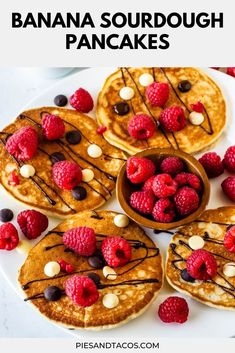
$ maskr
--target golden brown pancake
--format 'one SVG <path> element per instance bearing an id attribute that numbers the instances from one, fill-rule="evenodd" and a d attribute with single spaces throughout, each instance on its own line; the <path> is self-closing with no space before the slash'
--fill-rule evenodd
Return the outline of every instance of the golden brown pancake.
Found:
<path id="1" fill-rule="evenodd" d="M 104 137 L 113 145 L 122 149 L 130 154 L 133 154 L 149 147 L 170 148 L 181 149 L 189 153 L 195 153 L 204 149 L 215 142 L 221 134 L 225 126 L 226 120 L 226 107 L 225 100 L 221 91 L 217 84 L 207 75 L 201 70 L 194 68 L 121 68 L 108 77 L 99 95 L 97 105 L 97 119 L 99 124 L 107 127 Z M 187 125 L 183 130 L 173 133 L 167 133 L 159 127 L 154 135 L 147 140 L 138 140 L 131 137 L 128 132 L 128 122 L 134 115 L 142 113 L 147 114 L 158 124 L 158 118 L 163 108 L 151 106 L 145 94 L 146 88 L 139 83 L 139 77 L 144 73 L 150 73 L 156 81 L 169 83 L 170 89 L 170 96 L 164 108 L 174 105 L 180 106 L 184 109 L 187 120 Z M 114 105 L 123 101 L 119 95 L 120 89 L 126 86 L 133 88 L 135 94 L 133 98 L 126 102 L 129 106 L 129 113 L 125 115 L 121 116 L 114 112 Z M 204 117 L 204 122 L 198 126 L 191 124 L 188 118 L 192 109 L 190 105 L 200 101 L 204 104 L 205 109 L 203 113 Z M 188 92 L 182 93 L 178 88 L 178 84 L 184 80 L 188 80 L 191 84 L 191 88 Z"/>
<path id="2" fill-rule="evenodd" d="M 69 216 L 80 211 L 94 209 L 106 202 L 115 188 L 115 183 L 118 172 L 123 163 L 126 158 L 123 152 L 107 143 L 103 137 L 96 132 L 98 126 L 93 119 L 85 115 L 72 110 L 54 107 L 45 107 L 26 111 L 19 115 L 14 122 L 5 128 L 0 134 L 0 178 L 2 185 L 11 196 L 31 207 L 40 209 L 54 216 L 62 217 Z M 87 197 L 81 201 L 76 200 L 72 195 L 70 191 L 59 189 L 52 179 L 52 164 L 50 160 L 50 155 L 55 152 L 62 152 L 66 158 L 79 164 L 82 169 L 87 168 L 93 170 L 95 176 L 93 180 L 89 182 L 78 184 L 85 188 L 87 192 Z M 19 173 L 20 166 L 25 163 L 16 160 L 6 151 L 5 146 L 7 137 L 21 128 L 30 125 L 36 128 L 40 137 L 39 147 L 36 155 L 29 161 L 24 164 L 32 164 L 37 173 L 29 179 L 21 177 Z M 79 130 L 82 136 L 80 143 L 72 146 L 65 138 L 55 141 L 48 141 L 42 138 L 40 122 L 45 113 L 53 114 L 62 118 L 65 124 L 66 132 L 75 130 Z M 101 157 L 97 158 L 91 158 L 87 152 L 87 147 L 93 143 L 99 145 L 102 149 L 103 153 Z M 14 169 L 18 171 L 21 183 L 17 186 L 12 186 L 8 184 L 10 172 Z"/>
<path id="3" fill-rule="evenodd" d="M 161 256 L 159 250 L 145 233 L 138 225 L 131 221 L 127 227 L 123 228 L 119 228 L 114 224 L 113 219 L 117 213 L 110 211 L 86 211 L 77 214 L 59 225 L 45 236 L 29 253 L 28 257 L 20 270 L 19 279 L 20 284 L 24 288 L 26 297 L 31 299 L 32 304 L 46 317 L 56 322 L 73 328 L 96 329 L 102 329 L 113 328 L 139 316 L 148 306 L 154 300 L 162 285 L 163 277 Z M 65 247 L 62 242 L 61 236 L 65 231 L 78 226 L 88 226 L 94 228 L 99 245 L 105 236 L 121 236 L 130 242 L 132 246 L 132 258 L 130 262 L 124 266 L 114 269 L 118 275 L 115 280 L 106 279 L 103 275 L 102 269 L 93 269 L 88 263 L 86 258 L 79 256 L 72 252 L 65 252 Z M 73 304 L 70 298 L 64 295 L 57 301 L 49 301 L 44 298 L 42 293 L 49 285 L 53 285 L 63 289 L 64 281 L 74 274 L 67 274 L 61 273 L 55 277 L 51 278 L 46 277 L 43 270 L 46 263 L 50 261 L 57 261 L 62 258 L 75 266 L 75 271 L 79 274 L 86 275 L 92 272 L 99 274 L 102 286 L 98 287 L 99 293 L 99 300 L 90 307 L 83 308 Z M 102 303 L 102 297 L 109 292 L 117 295 L 119 299 L 119 305 L 112 309 L 107 309 Z M 36 300 L 34 296 L 39 296 Z"/>

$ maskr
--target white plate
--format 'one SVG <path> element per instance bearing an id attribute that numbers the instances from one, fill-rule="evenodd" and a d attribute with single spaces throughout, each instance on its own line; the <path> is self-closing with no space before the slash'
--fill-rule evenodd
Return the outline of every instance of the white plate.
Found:
<path id="1" fill-rule="evenodd" d="M 186 297 L 190 308 L 190 316 L 188 322 L 182 325 L 176 324 L 163 324 L 159 319 L 156 314 L 159 303 L 164 300 L 167 296 L 177 294 L 177 292 L 169 287 L 166 282 L 164 287 L 156 301 L 150 307 L 142 316 L 117 329 L 98 332 L 85 331 L 81 330 L 69 331 L 73 335 L 88 339 L 107 338 L 115 337 L 116 342 L 120 339 L 142 337 L 145 331 L 145 337 L 155 339 L 158 337 L 229 337 L 235 335 L 235 316 L 234 312 L 219 310 L 208 307 Z M 77 73 L 59 81 L 58 83 L 44 92 L 29 103 L 26 108 L 31 108 L 49 105 L 53 105 L 53 98 L 58 94 L 63 94 L 70 96 L 77 88 L 82 87 L 88 90 L 95 99 L 106 78 L 115 69 L 111 68 L 93 68 Z M 214 70 L 207 69 L 205 70 L 221 87 L 228 102 L 228 124 L 227 128 L 219 142 L 214 149 L 222 156 L 228 146 L 235 143 L 235 104 L 233 97 L 235 90 L 235 79 Z M 15 251 L 9 252 L 2 251 L 0 257 L 0 268 L 7 280 L 23 299 L 23 294 L 17 283 L 17 273 L 20 266 L 24 260 L 24 256 L 19 254 Z M 222 175 L 222 176 L 211 181 L 212 190 L 209 207 L 214 208 L 225 205 L 231 204 L 221 191 L 220 184 L 227 174 Z M 160 248 L 164 255 L 171 236 L 165 233 L 158 235 L 154 235 L 152 230 L 146 229 L 147 234 L 153 239 Z M 1 207 L 10 207 L 16 214 L 23 209 L 22 205 L 7 196 L 1 188 L 0 193 Z M 114 195 L 106 204 L 103 208 L 117 211 L 121 211 L 120 207 Z M 51 218 L 50 221 L 50 228 L 56 225 L 59 221 Z M 49 321 L 45 321 L 45 325 L 50 325 Z M 92 114 L 94 117 L 94 110 Z"/>

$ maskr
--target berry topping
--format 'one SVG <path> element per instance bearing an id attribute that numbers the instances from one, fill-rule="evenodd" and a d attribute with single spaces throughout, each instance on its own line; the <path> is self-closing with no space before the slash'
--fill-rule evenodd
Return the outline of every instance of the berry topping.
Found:
<path id="1" fill-rule="evenodd" d="M 180 297 L 174 296 L 170 297 L 168 297 L 159 307 L 158 314 L 160 318 L 163 322 L 168 323 L 176 322 L 181 324 L 187 321 L 188 316 L 189 312 L 189 308 L 187 303 L 185 299 Z"/>
<path id="2" fill-rule="evenodd" d="M 137 157 L 133 156 L 135 157 L 130 157 L 127 161 L 126 170 L 127 174 L 127 178 L 134 184 L 136 184 L 141 183 L 145 181 L 155 173 L 156 168 L 154 164 L 150 159 Z"/>
<path id="3" fill-rule="evenodd" d="M 0 249 L 10 251 L 17 247 L 19 240 L 17 229 L 15 227 L 12 223 L 5 223 L 0 226 Z"/>
<path id="4" fill-rule="evenodd" d="M 60 117 L 50 114 L 45 114 L 42 119 L 42 130 L 44 135 L 47 139 L 48 140 L 55 140 L 59 139 L 63 137 L 65 132 L 65 126 L 63 121 Z"/>
<path id="5" fill-rule="evenodd" d="M 100 126 L 97 128 L 97 132 L 99 135 L 103 135 L 103 133 L 108 129 L 104 126 Z"/>
<path id="6" fill-rule="evenodd" d="M 102 243 L 101 247 L 104 258 L 109 266 L 116 267 L 123 266 L 129 262 L 131 258 L 131 255 L 132 251 L 131 246 L 126 239 L 119 237 L 111 236 L 113 237 L 108 237 L 102 241 Z"/>
<path id="7" fill-rule="evenodd" d="M 235 202 L 235 177 L 234 177 L 230 176 L 232 177 L 228 177 L 222 182 L 221 186 L 224 193 L 228 198 L 234 202 Z"/>
<path id="8" fill-rule="evenodd" d="M 228 75 L 229 75 L 233 77 L 235 77 L 235 67 L 228 67 L 226 71 Z"/>
<path id="9" fill-rule="evenodd" d="M 79 88 L 70 98 L 70 103 L 73 108 L 80 112 L 86 113 L 90 112 L 93 108 L 94 105 L 93 100 L 89 92 L 82 88 Z"/>
<path id="10" fill-rule="evenodd" d="M 152 215 L 156 222 L 169 223 L 173 221 L 176 215 L 175 210 L 174 203 L 168 199 L 166 198 L 162 198 L 155 203 L 152 213 Z"/>
<path id="11" fill-rule="evenodd" d="M 230 252 L 235 253 L 235 226 L 232 226 L 226 233 L 224 239 L 224 245 L 226 249 Z"/>
<path id="12" fill-rule="evenodd" d="M 49 301 L 56 301 L 60 299 L 62 295 L 62 293 L 61 289 L 55 286 L 51 286 L 47 287 L 44 291 L 44 295 L 45 299 L 47 299 Z"/>
<path id="13" fill-rule="evenodd" d="M 96 269 L 100 269 L 104 267 L 105 263 L 103 256 L 103 255 L 96 252 L 94 255 L 89 257 L 88 259 L 88 263 L 91 267 Z"/>
<path id="14" fill-rule="evenodd" d="M 159 122 L 166 132 L 179 131 L 183 129 L 186 125 L 186 120 L 185 116 L 184 111 L 181 107 L 177 106 L 171 106 L 171 107 L 164 109 L 161 113 L 159 118 Z"/>
<path id="15" fill-rule="evenodd" d="M 59 188 L 63 189 L 70 190 L 76 187 L 82 180 L 82 173 L 81 169 L 78 164 L 67 160 L 65 161 L 61 161 L 53 165 L 52 174 L 53 179 Z"/>
<path id="16" fill-rule="evenodd" d="M 65 160 L 66 160 L 66 159 L 63 153 L 61 152 L 54 152 L 50 157 L 50 159 L 53 165 L 58 162 Z"/>
<path id="17" fill-rule="evenodd" d="M 199 205 L 199 197 L 197 193 L 194 189 L 187 186 L 184 186 L 179 189 L 176 193 L 174 197 L 174 200 L 176 208 L 178 213 L 182 216 L 188 215 L 196 211 Z"/>
<path id="18" fill-rule="evenodd" d="M 153 191 L 152 186 L 153 188 L 153 181 L 155 177 L 155 175 L 152 176 L 146 180 L 142 188 L 143 191 L 147 191 L 148 190 Z"/>
<path id="19" fill-rule="evenodd" d="M 128 103 L 126 102 L 121 102 L 117 103 L 117 104 L 113 106 L 113 111 L 117 114 L 121 116 L 123 116 L 129 113 L 130 109 Z"/>
<path id="20" fill-rule="evenodd" d="M 156 176 L 155 177 L 153 183 L 153 191 L 156 196 L 160 198 L 164 198 L 169 197 L 175 194 L 177 190 L 178 185 L 177 184 L 172 178 L 169 174 L 160 174 Z"/>
<path id="21" fill-rule="evenodd" d="M 201 190 L 201 182 L 198 176 L 191 173 L 182 172 L 177 175 L 174 180 L 177 182 L 178 186 L 189 186 L 193 188 L 194 190 L 199 191 Z"/>
<path id="22" fill-rule="evenodd" d="M 208 177 L 211 178 L 216 177 L 220 175 L 224 172 L 224 168 L 220 157 L 216 152 L 207 152 L 209 153 L 205 153 L 199 160 L 199 161 L 202 165 L 204 168 L 206 172 Z"/>
<path id="23" fill-rule="evenodd" d="M 48 217 L 39 212 L 35 210 L 26 210 L 21 212 L 20 212 L 17 217 L 17 221 L 19 225 L 21 230 L 26 237 L 26 238 L 30 239 L 34 239 L 41 235 L 41 233 L 45 231 L 47 229 L 48 225 Z"/>
<path id="24" fill-rule="evenodd" d="M 232 173 L 235 173 L 235 146 L 232 146 L 227 149 L 227 150 L 224 157 L 223 162 L 225 169 Z"/>
<path id="25" fill-rule="evenodd" d="M 128 131 L 131 137 L 135 138 L 136 139 L 146 139 L 151 138 L 156 130 L 156 126 L 154 122 L 151 117 L 145 114 L 140 114 L 133 116 L 130 120 L 128 126 Z"/>
<path id="26" fill-rule="evenodd" d="M 65 136 L 66 139 L 69 144 L 75 145 L 80 143 L 82 137 L 80 132 L 77 130 L 71 130 L 73 131 L 68 131 Z"/>
<path id="27" fill-rule="evenodd" d="M 130 199 L 130 203 L 131 207 L 143 214 L 151 214 L 154 206 L 155 198 L 155 197 L 152 191 L 146 190 L 148 191 L 137 191 L 132 193 Z"/>
<path id="28" fill-rule="evenodd" d="M 54 99 L 55 106 L 56 105 L 60 107 L 63 107 L 67 105 L 68 101 L 67 97 L 65 95 L 59 94 L 61 95 L 57 95 Z"/>
<path id="29" fill-rule="evenodd" d="M 81 186 L 76 186 L 72 191 L 72 196 L 73 196 L 75 200 L 81 201 L 85 199 L 87 196 L 87 192 L 85 188 Z"/>
<path id="30" fill-rule="evenodd" d="M 75 271 L 75 267 L 71 264 L 62 259 L 61 258 L 58 262 L 60 266 L 60 270 L 68 273 L 73 273 Z"/>
<path id="31" fill-rule="evenodd" d="M 167 101 L 169 97 L 169 87 L 168 83 L 156 82 L 154 82 L 147 87 L 146 92 L 147 97 L 150 103 L 153 107 L 160 107 L 164 106 Z"/>
<path id="32" fill-rule="evenodd" d="M 204 105 L 199 101 L 195 103 L 190 105 L 193 111 L 195 112 L 202 113 L 204 110 Z"/>
<path id="33" fill-rule="evenodd" d="M 6 222 L 10 222 L 13 218 L 14 214 L 13 214 L 12 210 L 5 208 L 3 209 L 1 209 L 0 212 L 0 221 L 5 223 Z"/>
<path id="34" fill-rule="evenodd" d="M 74 275 L 65 281 L 65 291 L 67 296 L 70 297 L 74 304 L 76 304 L 82 307 L 88 307 L 95 303 L 98 299 L 99 298 L 99 294 L 96 286 L 93 280 L 89 278 L 86 276 L 82 276 Z"/>
<path id="35" fill-rule="evenodd" d="M 95 252 L 96 248 L 96 238 L 95 233 L 93 229 L 88 227 L 76 227 L 65 232 L 63 236 L 63 242 L 68 248 L 73 250 L 82 256 L 89 256 L 93 254 Z"/>
<path id="36" fill-rule="evenodd" d="M 37 152 L 38 142 L 38 136 L 36 131 L 33 127 L 29 126 L 20 129 L 7 139 L 6 148 L 9 154 L 22 161 L 30 160 L 36 153 Z"/>
<path id="37" fill-rule="evenodd" d="M 203 249 L 194 250 L 187 260 L 187 270 L 190 276 L 191 276 L 195 279 L 203 280 L 206 281 L 210 279 L 216 275 L 217 271 L 217 264 L 215 259 L 213 255 L 207 251 Z"/>
<path id="38" fill-rule="evenodd" d="M 174 176 L 184 170 L 184 165 L 181 159 L 177 157 L 173 156 L 171 156 L 166 158 L 161 162 L 160 169 L 162 173 L 166 173 L 171 175 Z"/>
<path id="39" fill-rule="evenodd" d="M 17 170 L 13 170 L 10 174 L 8 180 L 8 184 L 12 186 L 16 186 L 19 185 L 20 181 L 19 177 L 16 171 Z"/>
<path id="40" fill-rule="evenodd" d="M 196 281 L 195 280 L 194 278 L 190 276 L 187 270 L 188 269 L 183 269 L 181 272 L 181 277 L 184 281 L 192 283 Z"/>
<path id="41" fill-rule="evenodd" d="M 191 88 L 191 83 L 187 80 L 182 80 L 178 85 L 178 90 L 179 88 L 180 92 L 184 93 L 188 92 Z"/>

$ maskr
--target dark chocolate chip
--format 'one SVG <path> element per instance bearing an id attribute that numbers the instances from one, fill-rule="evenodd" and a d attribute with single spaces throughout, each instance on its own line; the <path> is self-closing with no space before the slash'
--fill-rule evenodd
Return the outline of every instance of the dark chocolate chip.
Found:
<path id="1" fill-rule="evenodd" d="M 81 140 L 81 133 L 79 131 L 75 130 L 71 131 L 70 131 L 66 133 L 66 136 L 65 136 L 68 143 L 74 145 L 79 144 Z"/>
<path id="2" fill-rule="evenodd" d="M 91 272 L 90 274 L 89 272 L 87 276 L 92 280 L 93 280 L 96 285 L 99 285 L 100 281 L 100 276 L 98 274 Z"/>
<path id="3" fill-rule="evenodd" d="M 51 286 L 47 287 L 44 291 L 44 295 L 45 299 L 49 300 L 50 301 L 56 301 L 60 299 L 62 294 L 61 289 L 55 286 Z"/>
<path id="4" fill-rule="evenodd" d="M 75 199 L 80 201 L 85 199 L 87 196 L 87 192 L 85 188 L 81 186 L 79 186 L 75 187 L 72 191 L 72 195 Z"/>
<path id="5" fill-rule="evenodd" d="M 194 281 L 195 283 L 195 279 L 189 275 L 189 272 L 188 274 L 187 269 L 185 269 L 181 271 L 181 276 L 184 281 L 193 283 Z"/>
<path id="6" fill-rule="evenodd" d="M 188 80 L 185 80 L 181 81 L 178 85 L 178 89 L 183 93 L 188 92 L 191 88 L 191 84 Z"/>
<path id="7" fill-rule="evenodd" d="M 88 264 L 92 267 L 98 269 L 99 269 L 103 268 L 104 264 L 104 260 L 101 256 L 95 255 L 88 257 Z"/>
<path id="8" fill-rule="evenodd" d="M 60 152 L 57 152 L 53 153 L 50 157 L 50 159 L 53 165 L 58 162 L 61 161 L 66 160 L 66 159 L 63 153 Z"/>
<path id="9" fill-rule="evenodd" d="M 1 209 L 0 212 L 0 221 L 3 222 L 9 222 L 13 219 L 14 215 L 12 211 L 12 210 L 5 208 L 6 209 Z"/>
<path id="10" fill-rule="evenodd" d="M 128 103 L 124 102 L 121 102 L 117 103 L 117 104 L 113 106 L 113 111 L 117 114 L 122 116 L 128 114 L 130 109 Z"/>
<path id="11" fill-rule="evenodd" d="M 68 102 L 68 100 L 66 96 L 64 95 L 57 95 L 54 99 L 55 106 L 56 105 L 60 107 L 61 107 L 65 106 Z"/>

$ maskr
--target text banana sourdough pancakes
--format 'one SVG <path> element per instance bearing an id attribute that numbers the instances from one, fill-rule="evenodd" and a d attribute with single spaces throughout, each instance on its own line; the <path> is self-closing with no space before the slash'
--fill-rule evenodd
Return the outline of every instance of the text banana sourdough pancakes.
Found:
<path id="1" fill-rule="evenodd" d="M 47 107 L 25 111 L 19 115 L 13 123 L 0 132 L 0 175 L 1 183 L 8 193 L 20 201 L 33 207 L 41 209 L 55 216 L 63 217 L 71 215 L 77 212 L 96 208 L 104 203 L 110 196 L 115 187 L 116 178 L 119 170 L 126 158 L 123 152 L 107 143 L 103 137 L 97 133 L 98 126 L 93 119 L 81 113 L 68 109 Z"/>
<path id="2" fill-rule="evenodd" d="M 97 109 L 97 117 L 98 123 L 106 127 L 104 137 L 113 145 L 133 154 L 149 147 L 156 147 L 181 149 L 189 153 L 195 153 L 204 149 L 216 141 L 225 127 L 226 119 L 226 108 L 225 101 L 220 89 L 214 81 L 203 72 L 195 68 L 121 68 L 107 78 L 98 98 Z"/>
<path id="3" fill-rule="evenodd" d="M 42 314 L 50 319 L 67 326 L 76 328 L 95 329 L 113 328 L 128 321 L 140 315 L 156 297 L 162 285 L 163 277 L 161 256 L 159 250 L 141 228 L 125 216 L 109 211 L 84 211 L 63 222 L 45 236 L 29 253 L 28 257 L 20 270 L 19 281 L 26 294 L 26 298 L 32 302 Z"/>

